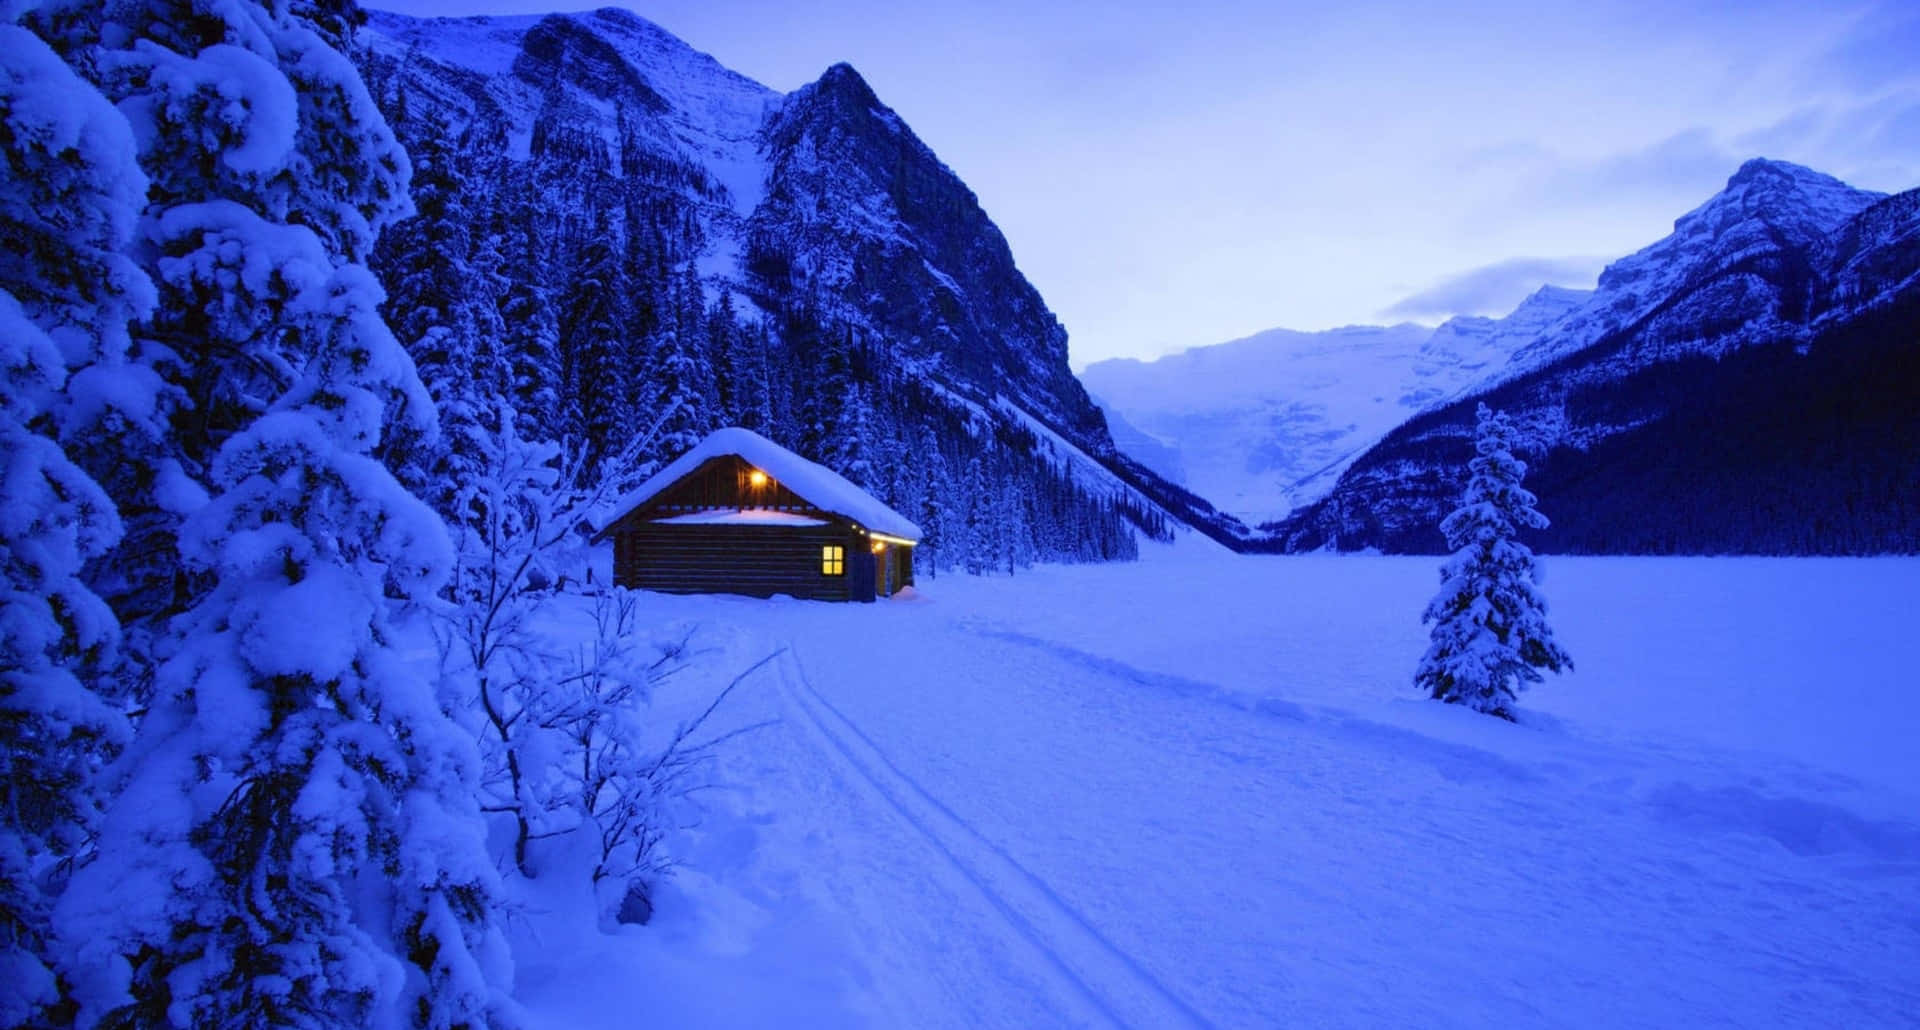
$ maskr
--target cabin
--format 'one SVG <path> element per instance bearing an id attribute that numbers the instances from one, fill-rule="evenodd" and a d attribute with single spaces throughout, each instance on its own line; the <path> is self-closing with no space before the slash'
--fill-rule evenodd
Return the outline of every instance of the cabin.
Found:
<path id="1" fill-rule="evenodd" d="M 912 549 L 921 538 L 919 527 L 843 477 L 748 430 L 736 427 L 718 430 L 618 501 L 593 538 L 613 542 L 613 580 L 619 586 L 675 593 L 733 593 L 764 597 L 783 594 L 806 599 L 872 602 L 913 583 Z"/>

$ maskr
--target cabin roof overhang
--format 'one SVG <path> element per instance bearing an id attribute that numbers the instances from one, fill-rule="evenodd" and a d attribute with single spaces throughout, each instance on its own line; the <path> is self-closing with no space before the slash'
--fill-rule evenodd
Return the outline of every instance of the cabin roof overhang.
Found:
<path id="1" fill-rule="evenodd" d="M 836 472 L 806 459 L 744 428 L 732 427 L 716 431 L 613 504 L 591 523 L 598 542 L 616 525 L 713 459 L 735 456 L 822 511 L 844 519 L 855 529 L 879 541 L 908 547 L 917 544 L 922 534 L 918 526 Z M 692 524 L 694 514 L 711 520 L 699 524 L 746 525 L 770 525 L 769 516 L 777 514 L 749 508 L 716 508 L 707 512 L 679 514 L 653 524 Z"/>

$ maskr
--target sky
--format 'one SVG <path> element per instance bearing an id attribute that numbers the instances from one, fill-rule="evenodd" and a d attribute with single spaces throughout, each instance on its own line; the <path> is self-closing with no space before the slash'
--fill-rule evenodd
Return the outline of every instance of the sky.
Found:
<path id="1" fill-rule="evenodd" d="M 1110 357 L 1149 357 L 1280 327 L 1306 330 L 1506 312 L 1542 283 L 1589 287 L 1605 263 L 1664 237 L 1675 219 L 1717 192 L 1745 158 L 1762 156 L 1802 163 L 1861 187 L 1889 192 L 1920 186 L 1920 3 L 1914 0 L 1518 3 L 1081 2 L 838 0 L 639 0 L 624 5 L 748 76 L 784 92 L 810 82 L 834 62 L 847 61 L 973 191 L 1009 241 L 1017 263 L 1068 329 L 1074 366 Z M 417 14 L 526 13 L 605 6 L 573 0 L 367 0 L 367 5 Z"/>

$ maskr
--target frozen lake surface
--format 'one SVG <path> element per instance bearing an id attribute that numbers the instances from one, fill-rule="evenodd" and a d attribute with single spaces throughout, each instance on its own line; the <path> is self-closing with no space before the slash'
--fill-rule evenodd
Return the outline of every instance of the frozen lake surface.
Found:
<path id="1" fill-rule="evenodd" d="M 1437 585 L 1438 559 L 1339 557 L 1245 558 L 1183 544 L 1136 564 L 1039 568 L 1017 576 L 923 581 L 917 596 L 869 606 L 645 595 L 643 609 L 662 633 L 691 625 L 700 663 L 662 688 L 662 711 L 690 711 L 735 669 L 785 648 L 726 704 L 725 725 L 767 724 L 736 741 L 715 772 L 707 817 L 674 841 L 686 870 L 662 890 L 655 924 L 587 941 L 552 941 L 552 963 L 519 970 L 535 1021 L 553 1027 L 624 1026 L 664 1018 L 690 1025 L 1052 1026 L 1137 1025 L 1912 1026 L 1920 1007 L 1920 685 L 1914 671 L 1920 560 L 1545 559 L 1550 620 L 1578 668 L 1523 695 L 1521 726 L 1418 699 L 1409 682 L 1427 637 L 1417 615 Z"/>

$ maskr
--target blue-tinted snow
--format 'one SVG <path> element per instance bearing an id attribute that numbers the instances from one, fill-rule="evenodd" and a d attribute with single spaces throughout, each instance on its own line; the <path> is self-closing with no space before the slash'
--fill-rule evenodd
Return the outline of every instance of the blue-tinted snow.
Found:
<path id="1" fill-rule="evenodd" d="M 726 753 L 706 820 L 673 843 L 689 871 L 662 894 L 654 926 L 586 940 L 550 940 L 520 983 L 538 1026 L 614 1027 L 661 1017 L 698 1025 L 1040 1026 L 1045 1025 L 1909 1025 L 1920 1004 L 1920 748 L 1908 633 L 1920 614 L 1920 561 L 1545 559 L 1551 621 L 1579 668 L 1524 695 L 1521 726 L 1416 699 L 1407 684 L 1427 637 L 1417 615 L 1436 585 L 1437 559 L 1239 558 L 1187 544 L 1137 564 L 1042 569 L 1014 578 L 925 580 L 908 598 L 873 606 L 643 595 L 659 625 L 695 626 L 703 679 L 668 685 L 660 703 L 696 710 L 729 670 L 786 647 L 723 708 L 726 726 L 767 722 Z"/>

